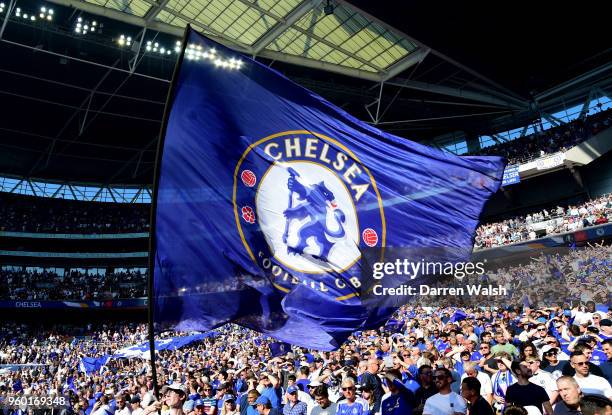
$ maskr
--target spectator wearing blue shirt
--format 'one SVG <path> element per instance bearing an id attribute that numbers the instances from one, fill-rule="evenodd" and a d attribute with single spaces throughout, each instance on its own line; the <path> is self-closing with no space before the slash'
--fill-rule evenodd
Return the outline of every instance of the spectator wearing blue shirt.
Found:
<path id="1" fill-rule="evenodd" d="M 604 374 L 604 376 L 612 385 L 612 339 L 605 339 L 602 343 L 604 353 L 606 354 L 607 360 L 601 363 L 600 368 Z"/>
<path id="2" fill-rule="evenodd" d="M 386 384 L 390 394 L 383 398 L 381 406 L 381 415 L 411 415 L 415 404 L 415 397 L 412 391 L 403 385 L 400 380 L 401 373 L 396 369 L 392 369 L 385 372 L 384 376 L 386 380 Z"/>
<path id="3" fill-rule="evenodd" d="M 258 415 L 259 413 L 256 408 L 256 402 L 260 395 L 258 391 L 254 388 L 252 388 L 240 398 L 239 405 L 240 415 Z"/>
<path id="4" fill-rule="evenodd" d="M 260 384 L 263 388 L 261 395 L 269 400 L 271 404 L 272 408 L 280 408 L 281 401 L 280 397 L 280 385 L 278 379 L 274 376 L 266 372 L 262 372 L 260 376 Z"/>
<path id="5" fill-rule="evenodd" d="M 277 408 L 273 408 L 271 401 L 267 397 L 262 395 L 255 401 L 257 411 L 259 415 L 282 415 Z"/>
<path id="6" fill-rule="evenodd" d="M 294 385 L 287 387 L 287 394 L 286 392 L 287 402 L 283 408 L 283 415 L 307 415 L 307 407 L 306 403 L 299 401 L 298 394 L 298 387 Z"/>
<path id="7" fill-rule="evenodd" d="M 370 415 L 369 406 L 367 402 L 362 397 L 357 397 L 355 384 L 352 378 L 347 377 L 343 381 L 341 385 L 343 395 L 345 399 L 339 402 L 336 411 L 336 415 Z"/>

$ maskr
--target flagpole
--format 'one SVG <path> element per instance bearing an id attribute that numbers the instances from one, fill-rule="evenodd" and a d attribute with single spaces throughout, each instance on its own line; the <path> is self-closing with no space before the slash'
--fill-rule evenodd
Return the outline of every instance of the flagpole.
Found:
<path id="1" fill-rule="evenodd" d="M 156 216 L 158 189 L 164 143 L 170 111 L 174 98 L 174 94 L 179 71 L 182 64 L 187 43 L 187 38 L 192 27 L 188 24 L 185 29 L 182 41 L 180 54 L 174 69 L 171 83 L 168 92 L 160 133 L 158 140 L 154 170 L 154 180 L 153 184 L 150 217 L 150 227 L 148 267 L 149 268 L 148 291 L 148 331 L 150 354 L 150 360 L 154 393 L 157 399 L 159 399 L 159 388 L 157 375 L 155 349 L 154 334 L 154 303 L 153 299 L 155 259 L 156 251 Z"/>

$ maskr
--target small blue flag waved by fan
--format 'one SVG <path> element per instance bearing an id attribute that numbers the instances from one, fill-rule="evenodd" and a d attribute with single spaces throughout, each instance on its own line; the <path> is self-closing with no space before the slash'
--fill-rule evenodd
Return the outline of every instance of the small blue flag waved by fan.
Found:
<path id="1" fill-rule="evenodd" d="M 282 356 L 290 352 L 291 352 L 291 345 L 285 342 L 274 342 L 269 345 L 271 353 L 271 356 L 274 357 Z"/>
<path id="2" fill-rule="evenodd" d="M 401 331 L 404 326 L 405 322 L 400 320 L 393 319 L 389 319 L 391 320 L 388 320 L 384 327 L 385 330 L 392 333 L 397 333 L 401 332 Z"/>
<path id="3" fill-rule="evenodd" d="M 457 309 L 451 317 L 450 320 L 451 323 L 457 322 L 463 320 L 467 318 L 467 314 L 462 310 L 461 309 Z"/>
<path id="4" fill-rule="evenodd" d="M 456 248 L 460 254 L 448 254 L 444 261 L 466 260 L 473 246 L 473 237 L 484 204 L 500 185 L 505 162 L 499 157 L 460 157 L 383 132 L 357 119 L 261 63 L 245 57 L 188 29 L 184 51 L 173 84 L 163 133 L 153 201 L 154 219 L 152 258 L 154 262 L 152 304 L 156 329 L 207 330 L 232 322 L 292 344 L 324 350 L 336 349 L 353 331 L 381 327 L 397 307 L 381 307 L 374 302 L 367 303 L 362 299 L 363 271 L 371 267 L 365 253 L 379 249 L 381 260 L 389 247 L 433 247 Z"/>

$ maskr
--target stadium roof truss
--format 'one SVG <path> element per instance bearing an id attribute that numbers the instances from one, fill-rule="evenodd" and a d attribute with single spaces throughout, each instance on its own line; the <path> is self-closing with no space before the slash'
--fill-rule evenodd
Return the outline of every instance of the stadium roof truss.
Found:
<path id="1" fill-rule="evenodd" d="M 119 203 L 150 203 L 152 195 L 151 186 L 147 185 L 132 186 L 116 185 L 104 185 L 84 183 L 68 182 L 60 182 L 44 180 L 28 179 L 20 177 L 14 177 L 0 176 L 0 192 L 58 199 Z"/>
<path id="2" fill-rule="evenodd" d="M 331 72 L 379 83 L 472 100 L 506 108 L 523 109 L 528 108 L 528 102 L 518 95 L 436 51 L 343 0 L 110 0 L 49 0 L 50 2 L 74 8 L 144 28 L 181 37 L 188 23 L 214 40 L 248 55 Z M 463 87 L 421 83 L 396 78 L 400 73 L 419 65 L 427 56 L 433 56 L 457 68 L 474 87 L 467 90 Z M 372 120 L 376 125 L 380 119 L 378 105 L 377 114 L 372 114 Z"/>

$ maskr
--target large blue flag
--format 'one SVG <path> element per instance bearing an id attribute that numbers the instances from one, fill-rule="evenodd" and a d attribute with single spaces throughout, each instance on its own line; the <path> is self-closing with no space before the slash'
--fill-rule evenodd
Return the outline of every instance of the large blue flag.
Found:
<path id="1" fill-rule="evenodd" d="M 154 242 L 154 295 L 152 301 L 157 329 L 207 330 L 231 321 L 289 343 L 324 350 L 335 349 L 355 330 L 381 326 L 395 308 L 363 300 L 364 277 L 371 265 L 366 255 L 373 251 L 380 260 L 388 258 L 389 247 L 443 248 L 447 261 L 465 260 L 473 245 L 473 236 L 484 203 L 499 187 L 504 168 L 503 160 L 493 157 L 459 157 L 385 133 L 359 120 L 264 65 L 217 44 L 188 29 L 186 48 L 175 79 L 162 141 L 156 184 Z"/>

